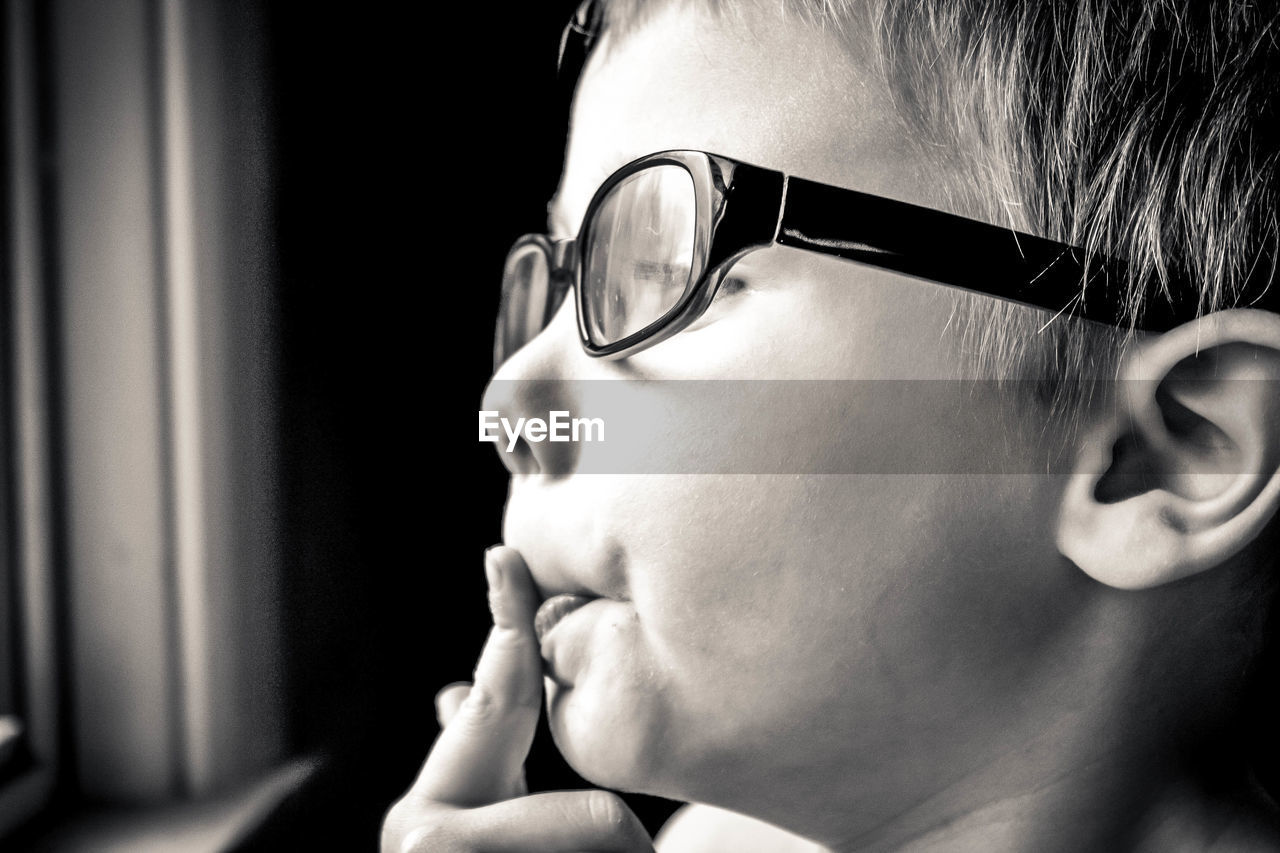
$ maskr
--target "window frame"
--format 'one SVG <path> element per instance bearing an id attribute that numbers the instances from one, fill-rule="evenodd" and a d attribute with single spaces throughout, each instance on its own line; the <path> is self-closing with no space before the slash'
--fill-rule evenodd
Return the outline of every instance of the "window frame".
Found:
<path id="1" fill-rule="evenodd" d="M 203 0 L 109 0 L 102 2 L 7 0 L 3 4 L 4 171 L 3 293 L 13 308 L 2 313 L 13 382 L 0 395 L 11 409 L 14 566 L 22 596 L 21 774 L 0 782 L 0 841 L 53 801 L 75 810 L 86 801 L 147 809 L 232 790 L 279 767 L 288 750 L 284 701 L 274 337 L 273 162 L 255 5 Z"/>
<path id="2" fill-rule="evenodd" d="M 8 0 L 4 6 L 4 75 L 7 138 L 4 143 L 6 179 L 7 228 L 3 250 L 8 256 L 5 332 L 8 389 L 4 393 L 3 404 L 9 408 L 9 497 L 12 501 L 10 554 L 13 558 L 15 604 L 22 616 L 17 625 L 16 647 L 21 683 L 17 692 L 24 764 L 0 786 L 0 838 L 47 804 L 55 784 L 59 758 L 57 732 L 57 653 L 55 624 L 50 450 L 49 383 L 40 217 L 40 186 L 33 0 Z"/>

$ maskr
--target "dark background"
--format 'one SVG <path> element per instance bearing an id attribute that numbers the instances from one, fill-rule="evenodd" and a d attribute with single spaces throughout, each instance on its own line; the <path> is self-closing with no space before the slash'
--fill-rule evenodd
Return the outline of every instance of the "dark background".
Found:
<path id="1" fill-rule="evenodd" d="M 422 9 L 333 6 L 269 3 L 268 38 L 277 151 L 281 329 L 288 681 L 295 751 L 332 756 L 320 783 L 299 797 L 275 824 L 295 842 L 299 831 L 369 849 L 384 811 L 411 781 L 437 732 L 432 697 L 448 682 L 468 679 L 488 626 L 481 556 L 484 548 L 499 541 L 507 475 L 491 446 L 475 441 L 474 419 L 491 366 L 492 334 L 502 260 L 513 239 L 524 232 L 545 230 L 546 204 L 559 173 L 564 140 L 554 76 L 558 38 L 576 3 L 518 4 L 500 9 L 446 3 L 422 21 Z M 584 785 L 563 763 L 543 728 L 527 768 L 532 791 Z M 654 829 L 672 808 L 665 802 L 636 797 L 632 804 Z"/>

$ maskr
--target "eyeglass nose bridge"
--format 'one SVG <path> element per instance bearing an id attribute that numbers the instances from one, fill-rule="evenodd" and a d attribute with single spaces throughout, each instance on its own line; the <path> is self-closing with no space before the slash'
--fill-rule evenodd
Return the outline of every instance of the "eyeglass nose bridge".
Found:
<path id="1" fill-rule="evenodd" d="M 563 238 L 552 241 L 550 255 L 553 276 L 559 278 L 569 278 L 572 285 L 572 278 L 576 276 L 578 263 L 576 238 Z"/>
<path id="2" fill-rule="evenodd" d="M 551 242 L 548 254 L 550 265 L 550 285 L 548 299 L 546 322 L 550 322 L 550 315 L 558 308 L 566 294 L 576 283 L 579 267 L 579 257 L 576 238 L 562 238 Z"/>

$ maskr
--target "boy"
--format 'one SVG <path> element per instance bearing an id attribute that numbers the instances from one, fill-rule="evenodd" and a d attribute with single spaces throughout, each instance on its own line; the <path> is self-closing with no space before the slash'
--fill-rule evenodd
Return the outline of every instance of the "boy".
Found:
<path id="1" fill-rule="evenodd" d="M 1280 489 L 1280 321 L 1268 294 L 1276 254 L 1275 11 L 1270 4 L 1146 4 L 1131 11 L 1085 3 L 618 3 L 579 23 L 594 41 L 576 90 L 563 179 L 551 208 L 551 240 L 528 238 L 509 257 L 497 372 L 482 407 L 515 421 L 597 406 L 601 379 L 652 437 L 638 467 L 593 445 L 525 439 L 498 445 L 512 477 L 502 546 L 485 555 L 495 625 L 471 686 L 440 695 L 444 730 L 415 784 L 385 819 L 383 850 L 638 850 L 650 843 L 623 803 L 603 790 L 525 795 L 521 767 L 545 695 L 551 728 L 568 762 L 592 783 L 703 804 L 664 831 L 660 848 L 884 850 L 1223 850 L 1280 848 L 1269 802 L 1252 781 L 1245 725 L 1276 576 L 1269 546 Z M 705 417 L 680 390 L 686 380 L 716 380 L 730 422 L 754 416 L 748 428 L 704 434 Z M 784 388 L 788 405 L 747 408 L 759 388 Z"/>

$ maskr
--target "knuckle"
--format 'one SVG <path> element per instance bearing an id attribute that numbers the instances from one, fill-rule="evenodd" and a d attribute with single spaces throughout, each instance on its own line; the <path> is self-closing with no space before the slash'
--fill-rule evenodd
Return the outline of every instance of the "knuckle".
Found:
<path id="1" fill-rule="evenodd" d="M 497 695 L 486 686 L 477 683 L 471 690 L 459 710 L 465 712 L 466 717 L 475 724 L 483 724 L 497 720 L 503 714 L 503 707 Z"/>
<path id="2" fill-rule="evenodd" d="M 522 689 L 509 696 L 503 695 L 482 684 L 476 684 L 470 691 L 460 709 L 460 715 L 464 711 L 470 725 L 483 728 L 497 723 L 513 712 L 537 710 L 541 707 L 540 683 L 531 689 Z"/>
<path id="3" fill-rule="evenodd" d="M 438 718 L 443 725 L 456 714 L 458 708 L 465 699 L 472 685 L 464 683 L 456 683 L 447 686 L 438 691 L 435 697 L 434 704 Z"/>
<path id="4" fill-rule="evenodd" d="M 493 631 L 491 641 L 494 645 L 496 654 L 506 657 L 523 658 L 538 653 L 539 647 L 534 635 L 530 631 L 496 627 Z"/>
<path id="5" fill-rule="evenodd" d="M 623 830 L 629 827 L 632 817 L 630 810 L 617 795 L 607 791 L 599 790 L 588 791 L 587 800 L 587 811 L 592 824 L 599 826 L 606 826 L 616 830 Z"/>
<path id="6" fill-rule="evenodd" d="M 438 820 L 414 826 L 406 832 L 394 853 L 463 853 L 469 849 L 468 845 L 463 844 L 445 821 Z"/>
<path id="7" fill-rule="evenodd" d="M 469 849 L 458 835 L 457 829 L 448 812 L 428 809 L 410 792 L 396 802 L 388 809 L 383 822 L 380 847 L 381 853 L 460 853 Z"/>

